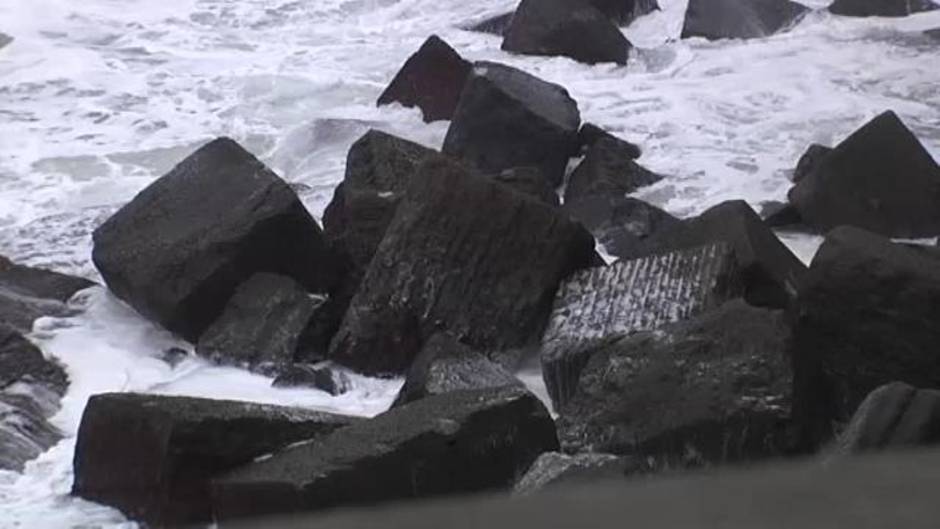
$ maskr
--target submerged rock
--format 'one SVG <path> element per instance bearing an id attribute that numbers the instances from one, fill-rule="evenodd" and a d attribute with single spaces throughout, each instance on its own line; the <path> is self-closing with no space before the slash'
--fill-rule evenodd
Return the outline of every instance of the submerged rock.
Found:
<path id="1" fill-rule="evenodd" d="M 789 199 L 805 222 L 813 228 L 824 231 L 843 225 L 851 225 L 891 237 L 915 238 L 940 235 L 940 168 L 926 149 L 893 112 L 889 111 L 876 117 L 850 136 L 820 160 L 813 170 L 804 176 L 789 192 Z"/>
<path id="2" fill-rule="evenodd" d="M 301 364 L 295 364 L 283 370 L 271 384 L 275 387 L 291 388 L 296 387 L 308 387 L 320 389 L 334 396 L 342 394 L 349 390 L 351 383 L 348 377 L 342 372 L 326 366 L 317 366 Z"/>
<path id="3" fill-rule="evenodd" d="M 229 299 L 240 284 L 257 272 L 271 272 L 291 277 L 313 292 L 327 292 L 334 282 L 335 266 L 328 252 L 319 227 L 287 184 L 234 141 L 222 137 L 203 146 L 168 173 L 151 184 L 94 231 L 93 260 L 111 290 L 142 314 L 192 342 L 220 315 Z"/>
<path id="4" fill-rule="evenodd" d="M 530 55 L 565 56 L 580 62 L 591 64 L 606 62 L 626 64 L 631 45 L 608 16 L 593 6 L 590 0 L 522 0 L 515 12 L 502 44 L 502 50 Z"/>
<path id="5" fill-rule="evenodd" d="M 3 33 L 0 33 L 0 49 L 2 49 L 13 41 L 12 37 Z"/>
<path id="6" fill-rule="evenodd" d="M 521 479 L 516 484 L 513 491 L 515 495 L 524 496 L 540 492 L 550 487 L 580 485 L 588 483 L 623 478 L 638 465 L 630 458 L 608 454 L 588 453 L 569 455 L 557 452 L 548 452 L 540 456 Z"/>
<path id="7" fill-rule="evenodd" d="M 425 339 L 439 330 L 448 330 L 462 342 L 494 359 L 500 351 L 537 342 L 551 309 L 551 299 L 560 281 L 572 272 L 591 265 L 594 259 L 594 240 L 586 230 L 557 209 L 477 175 L 453 161 L 433 159 L 423 164 L 414 176 L 338 332 L 331 345 L 331 359 L 368 374 L 405 373 Z"/>
<path id="8" fill-rule="evenodd" d="M 442 151 L 446 154 L 465 160 L 489 175 L 517 167 L 538 167 L 552 187 L 557 187 L 562 182 L 569 159 L 578 149 L 577 134 L 581 119 L 577 104 L 563 87 L 550 83 L 517 69 L 497 63 L 478 62 L 469 76 L 453 119 L 445 137 Z"/>
<path id="9" fill-rule="evenodd" d="M 789 0 L 690 0 L 686 13 L 681 38 L 702 37 L 712 40 L 723 39 L 745 39 L 765 37 L 790 28 L 798 22 L 810 10 L 806 6 Z"/>
<path id="10" fill-rule="evenodd" d="M 668 323 L 689 318 L 740 295 L 743 285 L 732 248 L 725 244 L 714 244 L 697 248 L 667 253 L 629 261 L 621 261 L 608 267 L 590 269 L 575 274 L 559 288 L 542 343 L 541 358 L 543 377 L 556 410 L 562 410 L 575 390 L 583 368 L 597 350 L 627 335 L 656 328 Z"/>
<path id="11" fill-rule="evenodd" d="M 918 389 L 901 382 L 894 382 L 880 387 L 870 393 L 858 408 L 849 424 L 836 443 L 835 454 L 847 454 L 930 445 L 940 442 L 940 391 L 932 389 Z"/>
<path id="12" fill-rule="evenodd" d="M 572 202 L 582 197 L 597 194 L 616 194 L 622 196 L 633 192 L 642 187 L 651 185 L 662 180 L 663 176 L 654 173 L 634 162 L 635 146 L 615 138 L 601 137 L 587 151 L 585 157 L 572 173 L 565 191 L 565 203 Z"/>
<path id="13" fill-rule="evenodd" d="M 884 17 L 903 17 L 911 14 L 938 9 L 938 5 L 930 0 L 835 0 L 828 8 L 830 12 L 837 15 L 861 17 L 879 16 Z"/>
<path id="14" fill-rule="evenodd" d="M 579 153 L 584 156 L 600 139 L 606 139 L 617 143 L 616 151 L 629 159 L 635 159 L 640 157 L 642 152 L 639 146 L 619 138 L 599 127 L 591 123 L 584 123 L 579 130 L 578 135 Z"/>
<path id="15" fill-rule="evenodd" d="M 512 23 L 514 12 L 509 12 L 490 17 L 473 24 L 466 28 L 470 31 L 492 34 L 494 35 L 503 36 Z"/>
<path id="16" fill-rule="evenodd" d="M 57 443 L 62 437 L 62 433 L 47 420 L 59 409 L 59 400 L 67 389 L 69 382 L 64 369 L 57 363 L 45 358 L 42 352 L 14 328 L 0 322 L 0 470 L 22 471 L 27 462 L 34 459 Z"/>
<path id="17" fill-rule="evenodd" d="M 66 303 L 76 292 L 95 285 L 92 281 L 55 272 L 16 264 L 0 255 L 0 322 L 8 324 L 24 334 L 31 331 L 34 320 L 42 316 L 65 316 L 71 313 Z"/>
<path id="18" fill-rule="evenodd" d="M 252 463 L 215 480 L 213 490 L 215 520 L 223 529 L 246 517 L 302 512 L 347 506 L 504 488 L 510 486 L 541 453 L 558 449 L 554 424 L 548 412 L 536 397 L 517 387 L 453 392 L 420 400 L 342 429 L 316 443 L 304 443 L 287 449 L 266 460 Z"/>
<path id="19" fill-rule="evenodd" d="M 418 51 L 408 59 L 392 81 L 378 99 L 377 104 L 384 105 L 397 102 L 407 107 L 417 106 L 421 109 L 426 122 L 451 119 L 455 109 L 472 64 L 465 60 L 445 42 L 435 35 L 431 35 Z"/>
<path id="20" fill-rule="evenodd" d="M 940 356 L 935 351 L 940 339 L 940 304 L 940 259 L 933 249 L 907 246 L 856 228 L 842 227 L 831 232 L 817 253 L 800 289 L 797 301 L 792 352 L 795 369 L 794 416 L 809 449 L 832 436 L 833 423 L 846 423 L 867 394 L 882 385 L 897 381 L 924 388 L 940 388 Z"/>
<path id="21" fill-rule="evenodd" d="M 196 353 L 218 363 L 238 366 L 262 372 L 271 373 L 294 362 L 298 352 L 301 336 L 309 324 L 317 305 L 300 284 L 289 277 L 266 273 L 259 273 L 254 275 L 237 288 L 221 315 L 201 336 L 196 347 Z"/>
<path id="22" fill-rule="evenodd" d="M 664 469 L 760 459 L 785 454 L 791 449 L 786 425 L 789 418 L 792 377 L 786 344 L 789 333 L 782 311 L 755 308 L 738 299 L 687 320 L 621 339 L 595 352 L 582 372 L 575 395 L 560 411 L 559 434 L 564 451 L 588 450 L 636 456 L 649 462 L 653 468 Z"/>
<path id="23" fill-rule="evenodd" d="M 437 395 L 459 390 L 493 388 L 508 386 L 522 386 L 521 382 L 510 372 L 445 333 L 438 333 L 429 338 L 415 359 L 407 374 L 405 382 L 392 406 L 398 406 L 430 396 Z"/>
<path id="24" fill-rule="evenodd" d="M 340 428 L 358 422 L 353 418 L 302 409 L 243 402 L 125 393 L 97 394 L 89 400 L 82 418 L 75 450 L 73 495 L 117 508 L 132 520 L 144 522 L 151 527 L 181 527 L 212 522 L 209 482 L 212 477 L 298 442 L 319 439 Z"/>

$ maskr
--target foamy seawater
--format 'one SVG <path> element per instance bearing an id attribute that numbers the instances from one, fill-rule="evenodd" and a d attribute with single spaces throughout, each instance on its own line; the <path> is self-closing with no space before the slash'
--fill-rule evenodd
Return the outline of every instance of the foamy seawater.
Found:
<path id="1" fill-rule="evenodd" d="M 469 59 L 502 61 L 568 87 L 584 117 L 644 147 L 641 163 L 670 177 L 637 195 L 684 217 L 724 200 L 742 198 L 754 205 L 785 198 L 789 173 L 808 143 L 834 144 L 881 111 L 893 108 L 940 160 L 940 42 L 921 36 L 921 30 L 940 26 L 938 11 L 900 19 L 846 19 L 815 11 L 788 33 L 757 41 L 677 41 L 686 0 L 659 0 L 664 10 L 646 17 L 624 31 L 639 48 L 626 67 L 581 65 L 565 58 L 514 57 L 499 51 L 500 38 L 461 31 L 458 26 L 512 9 L 517 0 L 0 0 L 0 31 L 16 38 L 0 55 L 0 253 L 22 262 L 98 279 L 90 260 L 90 232 L 115 209 L 205 141 L 220 135 L 232 136 L 297 187 L 308 208 L 319 218 L 342 176 L 347 148 L 370 126 L 434 147 L 441 146 L 447 123 L 423 124 L 418 110 L 373 106 L 376 98 L 404 60 L 435 32 Z M 372 416 L 387 407 L 401 382 L 356 379 L 354 392 L 335 398 L 318 391 L 271 389 L 270 380 L 233 369 L 211 367 L 192 357 L 173 369 L 158 358 L 167 347 L 187 346 L 145 321 L 101 289 L 91 289 L 73 301 L 84 313 L 68 320 L 39 320 L 32 338 L 67 365 L 73 384 L 55 421 L 70 437 L 29 466 L 25 474 L 0 473 L 0 528 L 133 527 L 116 511 L 68 497 L 75 430 L 88 395 L 103 391 L 139 391 L 256 400 Z M 804 261 L 811 258 L 819 239 L 788 235 L 783 239 Z M 828 1 L 811 0 L 806 4 L 822 8 Z"/>

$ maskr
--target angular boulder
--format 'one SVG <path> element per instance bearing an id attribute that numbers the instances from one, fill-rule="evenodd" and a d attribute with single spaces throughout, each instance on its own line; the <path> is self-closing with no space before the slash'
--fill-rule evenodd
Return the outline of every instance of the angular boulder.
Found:
<path id="1" fill-rule="evenodd" d="M 541 453 L 558 448 L 553 420 L 535 396 L 517 388 L 495 389 L 458 391 L 420 400 L 342 429 L 316 443 L 306 443 L 286 449 L 269 459 L 247 465 L 215 480 L 213 487 L 214 518 L 222 529 L 236 525 L 241 518 L 319 510 L 342 506 L 367 504 L 510 487 Z"/>
<path id="2" fill-rule="evenodd" d="M 370 130 L 351 146 L 347 156 L 344 180 L 336 189 L 332 200 L 323 214 L 324 236 L 334 253 L 344 257 L 347 265 L 355 272 L 346 271 L 348 283 L 350 275 L 357 278 L 347 290 L 355 291 L 362 274 L 370 262 L 412 177 L 423 161 L 442 156 L 432 149 L 378 130 Z"/>
<path id="3" fill-rule="evenodd" d="M 62 433 L 46 419 L 59 409 L 59 400 L 68 388 L 69 381 L 64 369 L 57 363 L 44 357 L 43 353 L 13 327 L 0 322 L 0 470 L 21 471 L 27 462 L 34 459 L 57 443 L 62 437 Z"/>
<path id="4" fill-rule="evenodd" d="M 464 84 L 471 68 L 471 63 L 465 60 L 444 41 L 435 35 L 431 35 L 418 51 L 409 58 L 377 100 L 379 106 L 397 102 L 406 107 L 415 107 L 421 108 L 425 122 L 451 119 L 455 110 Z"/>
<path id="5" fill-rule="evenodd" d="M 681 38 L 702 37 L 710 40 L 727 39 L 746 39 L 766 37 L 790 28 L 802 19 L 809 10 L 806 6 L 789 0 L 689 0 L 684 22 Z"/>
<path id="6" fill-rule="evenodd" d="M 584 123 L 579 130 L 578 137 L 579 153 L 585 156 L 590 149 L 598 140 L 605 139 L 619 142 L 618 146 L 616 150 L 624 156 L 633 159 L 639 158 L 642 153 L 640 147 L 617 137 L 601 128 L 591 123 Z"/>
<path id="7" fill-rule="evenodd" d="M 237 288 L 221 315 L 201 336 L 196 347 L 196 353 L 217 363 L 238 366 L 261 372 L 271 373 L 294 362 L 297 355 L 302 333 L 308 327 L 317 305 L 300 284 L 289 277 L 266 273 L 260 273 L 252 276 Z"/>
<path id="8" fill-rule="evenodd" d="M 445 333 L 438 333 L 429 338 L 415 359 L 407 374 L 405 382 L 392 406 L 400 406 L 423 398 L 459 390 L 494 388 L 509 386 L 522 386 L 521 381 L 504 368 L 492 362 L 483 355 L 460 343 L 453 337 Z"/>
<path id="9" fill-rule="evenodd" d="M 90 398 L 83 415 L 75 449 L 73 495 L 117 508 L 129 518 L 152 527 L 183 527 L 212 522 L 208 481 L 213 477 L 295 443 L 319 439 L 340 428 L 356 423 L 358 419 L 302 409 L 243 402 L 125 393 L 98 394 Z"/>
<path id="10" fill-rule="evenodd" d="M 831 13 L 844 16 L 865 17 L 877 16 L 882 17 L 904 17 L 915 13 L 936 10 L 939 6 L 931 0 L 835 0 L 828 8 Z"/>
<path id="11" fill-rule="evenodd" d="M 296 364 L 283 370 L 273 382 L 271 386 L 286 388 L 307 387 L 320 389 L 334 396 L 347 392 L 351 384 L 349 378 L 342 372 L 326 366 L 317 366 L 301 364 Z"/>
<path id="12" fill-rule="evenodd" d="M 784 308 L 788 306 L 796 292 L 796 287 L 807 268 L 774 234 L 746 202 L 738 200 L 720 203 L 698 216 L 658 231 L 644 240 L 644 244 L 634 253 L 634 257 L 702 245 L 712 242 L 723 241 L 732 244 L 744 277 L 746 298 L 751 304 L 776 308 Z"/>
<path id="13" fill-rule="evenodd" d="M 556 410 L 562 410 L 575 391 L 582 370 L 593 354 L 610 343 L 630 334 L 654 329 L 666 324 L 692 317 L 740 295 L 743 286 L 733 251 L 727 244 L 714 244 L 616 263 L 608 267 L 594 268 L 576 273 L 559 287 L 550 320 L 543 337 L 540 357 L 545 385 Z"/>
<path id="14" fill-rule="evenodd" d="M 27 333 L 31 330 L 33 321 L 42 316 L 63 316 L 70 313 L 66 303 L 76 292 L 95 285 L 92 281 L 55 272 L 16 264 L 4 257 L 0 256 L 0 322 L 13 326 L 20 332 Z"/>
<path id="15" fill-rule="evenodd" d="M 617 139 L 601 137 L 588 150 L 583 160 L 571 174 L 565 192 L 565 203 L 571 202 L 585 196 L 596 194 L 616 194 L 623 195 L 631 193 L 642 187 L 659 182 L 664 177 L 644 168 L 633 161 L 635 157 L 632 145 Z"/>
<path id="16" fill-rule="evenodd" d="M 940 442 L 940 390 L 918 389 L 901 382 L 894 382 L 878 388 L 866 397 L 837 441 L 835 453 L 840 455 L 930 445 Z"/>
<path id="17" fill-rule="evenodd" d="M 506 169 L 529 166 L 538 167 L 553 188 L 562 184 L 569 157 L 578 150 L 577 133 L 581 122 L 577 104 L 563 87 L 543 80 L 515 68 L 491 62 L 480 62 L 475 64 L 469 76 L 442 147 L 443 153 L 465 160 L 487 174 L 498 173 Z"/>
<path id="18" fill-rule="evenodd" d="M 798 183 L 808 175 L 814 172 L 821 163 L 834 149 L 818 144 L 811 144 L 798 161 L 792 177 L 793 183 Z"/>
<path id="19" fill-rule="evenodd" d="M 541 455 L 514 487 L 513 494 L 520 496 L 527 496 L 540 492 L 549 487 L 580 485 L 593 482 L 623 479 L 636 464 L 629 458 L 609 454 L 589 453 L 570 455 L 557 452 L 549 452 Z"/>
<path id="20" fill-rule="evenodd" d="M 770 228 L 784 228 L 792 230 L 796 230 L 807 231 L 807 230 L 797 209 L 790 204 L 776 203 L 770 205 L 762 211 L 763 223 Z"/>
<path id="21" fill-rule="evenodd" d="M 290 276 L 312 292 L 326 292 L 331 288 L 335 271 L 319 227 L 287 184 L 231 139 L 219 138 L 200 148 L 169 172 L 151 184 L 94 231 L 93 260 L 111 290 L 142 314 L 192 342 L 219 316 L 238 285 L 257 272 L 270 272 Z"/>
<path id="22" fill-rule="evenodd" d="M 609 17 L 593 6 L 590 0 L 522 0 L 516 10 L 509 27 L 506 31 L 501 48 L 505 51 L 529 55 L 563 56 L 589 64 L 612 62 L 623 65 L 627 63 L 629 51 L 632 46 Z"/>
<path id="23" fill-rule="evenodd" d="M 628 258 L 643 253 L 644 241 L 660 231 L 674 227 L 682 223 L 679 219 L 660 209 L 635 198 L 627 197 L 617 193 L 587 195 L 574 200 L 565 202 L 563 210 L 584 225 L 604 248 L 608 254 L 620 258 Z"/>
<path id="24" fill-rule="evenodd" d="M 936 324 L 940 315 L 940 259 L 933 249 L 898 244 L 877 235 L 853 227 L 841 227 L 829 233 L 816 255 L 800 288 L 796 306 L 792 352 L 795 368 L 794 417 L 809 450 L 830 438 L 834 425 L 846 423 L 866 396 L 881 385 L 897 381 L 924 388 L 940 387 L 940 358 L 936 346 L 940 341 L 940 328 Z"/>
<path id="25" fill-rule="evenodd" d="M 850 225 L 891 237 L 915 238 L 940 235 L 940 168 L 926 149 L 893 112 L 889 111 L 876 117 L 840 144 L 790 190 L 789 199 L 806 223 L 814 228 L 824 231 L 843 225 Z"/>
<path id="26" fill-rule="evenodd" d="M 424 340 L 438 330 L 447 329 L 462 342 L 492 358 L 502 350 L 534 344 L 540 336 L 551 309 L 552 299 L 559 282 L 573 272 L 591 265 L 595 257 L 593 239 L 585 229 L 556 209 L 486 178 L 479 177 L 458 163 L 435 158 L 421 166 L 410 185 L 331 346 L 331 359 L 368 374 L 399 374 L 407 370 Z"/>
<path id="27" fill-rule="evenodd" d="M 792 375 L 786 345 L 789 333 L 782 311 L 755 308 L 738 299 L 691 319 L 621 339 L 593 354 L 581 375 L 576 394 L 561 410 L 558 422 L 560 438 L 564 451 L 596 451 L 640 457 L 655 469 L 676 468 L 762 459 L 790 452 L 790 442 L 787 428 L 790 411 Z"/>

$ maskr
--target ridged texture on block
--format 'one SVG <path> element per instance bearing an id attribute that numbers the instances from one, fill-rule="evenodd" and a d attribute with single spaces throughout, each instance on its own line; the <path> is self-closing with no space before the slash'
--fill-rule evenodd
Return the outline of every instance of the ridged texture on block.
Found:
<path id="1" fill-rule="evenodd" d="M 551 318 L 543 338 L 542 358 L 543 374 L 550 396 L 558 409 L 573 392 L 581 370 L 594 350 L 614 339 L 640 331 L 654 329 L 665 324 L 686 319 L 740 294 L 742 289 L 734 252 L 728 244 L 719 243 L 685 250 L 619 262 L 609 267 L 589 269 L 578 273 L 560 287 L 556 297 Z"/>

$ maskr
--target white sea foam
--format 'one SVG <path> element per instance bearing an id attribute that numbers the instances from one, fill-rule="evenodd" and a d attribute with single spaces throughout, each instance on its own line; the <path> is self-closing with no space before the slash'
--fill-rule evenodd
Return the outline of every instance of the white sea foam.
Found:
<path id="1" fill-rule="evenodd" d="M 893 108 L 940 160 L 940 44 L 920 36 L 922 29 L 940 26 L 940 12 L 899 19 L 849 19 L 813 12 L 789 33 L 754 41 L 678 40 L 685 0 L 660 0 L 663 11 L 649 15 L 624 32 L 639 48 L 626 67 L 581 65 L 564 58 L 515 57 L 499 51 L 499 38 L 459 30 L 459 25 L 513 9 L 516 0 L 4 0 L 0 2 L 0 30 L 16 38 L 0 54 L 0 253 L 24 262 L 98 278 L 90 260 L 90 231 L 107 215 L 200 144 L 218 135 L 233 136 L 300 189 L 303 201 L 319 217 L 343 173 L 346 149 L 368 127 L 380 128 L 433 147 L 441 146 L 447 123 L 423 124 L 418 110 L 374 106 L 375 99 L 403 61 L 429 35 L 436 32 L 469 59 L 502 61 L 566 86 L 580 106 L 583 117 L 643 146 L 642 163 L 669 177 L 637 195 L 678 215 L 691 215 L 725 199 L 742 198 L 753 204 L 785 198 L 790 170 L 809 142 L 834 144 L 876 114 Z M 143 391 L 255 400 L 371 415 L 387 406 L 401 382 L 356 378 L 354 392 L 335 398 L 318 391 L 271 389 L 269 380 L 239 370 L 213 367 L 191 357 L 173 369 L 157 357 L 169 346 L 189 347 L 148 323 L 100 289 L 92 289 L 75 301 L 85 312 L 74 319 L 37 321 L 34 340 L 66 364 L 73 383 L 55 423 L 68 433 L 65 441 L 30 465 L 24 474 L 0 473 L 0 528 L 120 527 L 124 519 L 112 510 L 68 497 L 74 434 L 87 396 L 100 391 Z M 785 234 L 784 241 L 808 262 L 820 239 Z M 823 7 L 827 0 L 811 0 L 812 7 Z"/>

